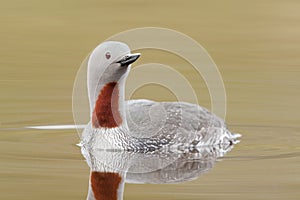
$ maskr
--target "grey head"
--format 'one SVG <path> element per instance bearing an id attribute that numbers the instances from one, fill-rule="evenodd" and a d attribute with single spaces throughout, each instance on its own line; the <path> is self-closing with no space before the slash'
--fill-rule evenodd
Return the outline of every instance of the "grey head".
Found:
<path id="1" fill-rule="evenodd" d="M 111 82 L 115 82 L 119 83 L 123 81 L 124 82 L 129 72 L 130 68 L 130 64 L 137 60 L 140 55 L 139 53 L 133 54 L 130 53 L 130 48 L 124 43 L 119 42 L 115 41 L 106 41 L 97 46 L 92 52 L 89 58 L 88 65 L 87 76 L 88 94 L 90 103 L 90 107 L 92 110 L 95 104 L 95 101 L 102 87 L 106 84 Z"/>

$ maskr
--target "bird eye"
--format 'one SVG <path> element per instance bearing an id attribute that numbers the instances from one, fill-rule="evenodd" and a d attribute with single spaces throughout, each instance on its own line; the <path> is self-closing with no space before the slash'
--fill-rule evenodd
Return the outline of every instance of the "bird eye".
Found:
<path id="1" fill-rule="evenodd" d="M 110 52 L 106 52 L 105 57 L 107 58 L 105 59 L 110 59 L 111 57 L 111 56 Z"/>

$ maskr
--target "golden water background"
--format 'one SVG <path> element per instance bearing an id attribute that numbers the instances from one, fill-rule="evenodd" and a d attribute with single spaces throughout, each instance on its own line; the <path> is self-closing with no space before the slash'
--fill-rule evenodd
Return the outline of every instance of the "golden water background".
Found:
<path id="1" fill-rule="evenodd" d="M 206 49 L 217 65 L 224 80 L 227 96 L 227 113 L 226 120 L 231 131 L 243 133 L 242 142 L 235 147 L 222 162 L 218 162 L 212 171 L 192 182 L 176 185 L 126 185 L 124 199 L 275 199 L 298 199 L 300 195 L 300 138 L 300 105 L 300 1 L 255 0 L 251 1 L 230 0 L 222 1 L 137 1 L 83 1 L 71 0 L 55 1 L 13 0 L 1 2 L 0 11 L 0 150 L 0 199 L 10 200 L 21 199 L 85 199 L 87 191 L 89 170 L 80 153 L 79 148 L 75 145 L 79 140 L 76 130 L 29 130 L 22 127 L 33 125 L 72 124 L 72 89 L 77 70 L 86 56 L 95 46 L 114 34 L 133 28 L 149 26 L 170 28 L 189 35 Z M 164 62 L 177 69 L 191 81 L 199 99 L 199 104 L 210 107 L 210 99 L 202 79 L 184 66 L 185 62 L 179 61 L 171 55 L 160 56 L 159 52 L 149 53 L 145 51 L 139 62 Z M 151 98 L 157 100 L 174 100 L 174 96 L 164 88 L 153 85 L 141 88 L 131 98 Z"/>

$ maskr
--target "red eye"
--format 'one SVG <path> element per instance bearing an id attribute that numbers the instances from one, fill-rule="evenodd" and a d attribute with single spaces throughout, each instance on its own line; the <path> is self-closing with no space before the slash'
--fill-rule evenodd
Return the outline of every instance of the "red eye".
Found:
<path id="1" fill-rule="evenodd" d="M 107 58 L 105 59 L 110 59 L 111 57 L 111 56 L 110 52 L 106 52 L 105 57 Z"/>

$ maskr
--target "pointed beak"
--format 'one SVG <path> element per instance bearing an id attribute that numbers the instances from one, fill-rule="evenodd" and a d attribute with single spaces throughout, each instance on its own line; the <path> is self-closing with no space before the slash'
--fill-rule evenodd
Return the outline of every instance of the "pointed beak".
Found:
<path id="1" fill-rule="evenodd" d="M 128 54 L 124 56 L 121 60 L 117 61 L 117 63 L 120 63 L 122 67 L 123 66 L 127 66 L 134 62 L 139 58 L 141 54 L 140 53 L 137 53 L 133 54 Z"/>

